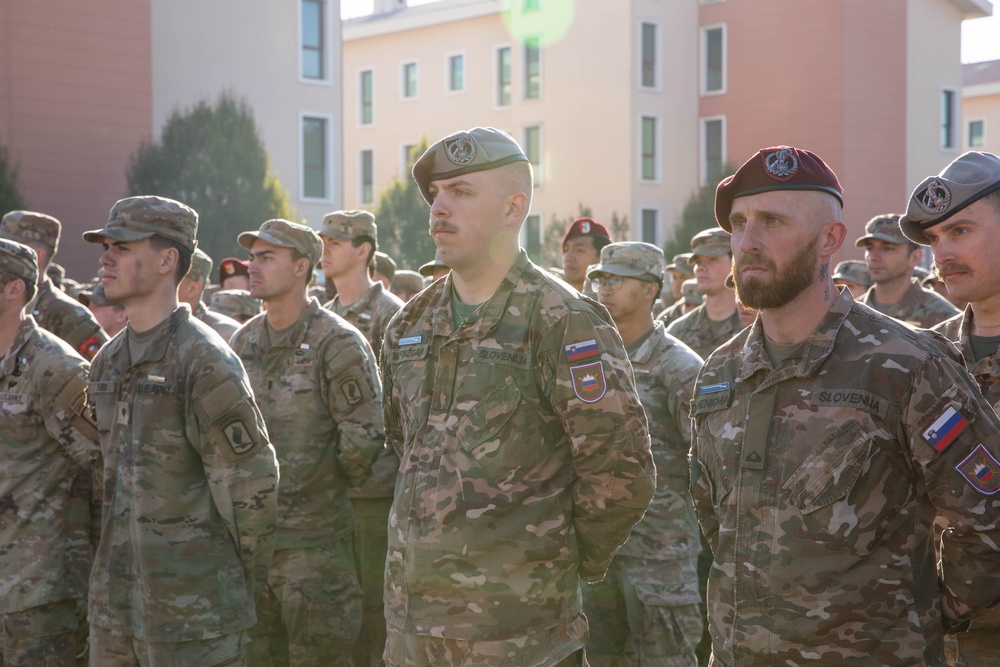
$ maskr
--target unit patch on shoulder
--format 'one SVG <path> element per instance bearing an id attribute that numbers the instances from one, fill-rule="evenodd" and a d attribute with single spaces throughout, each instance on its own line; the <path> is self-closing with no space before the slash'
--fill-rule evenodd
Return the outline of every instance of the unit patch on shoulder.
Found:
<path id="1" fill-rule="evenodd" d="M 953 407 L 949 406 L 922 434 L 925 440 L 938 452 L 944 451 L 961 433 L 969 425 L 969 421 L 957 410 Z"/>
<path id="2" fill-rule="evenodd" d="M 347 404 L 352 406 L 360 403 L 363 398 L 363 394 L 357 380 L 352 378 L 347 380 L 340 385 L 340 388 L 345 397 Z"/>
<path id="3" fill-rule="evenodd" d="M 962 461 L 955 469 L 978 491 L 986 495 L 992 495 L 1000 491 L 1000 462 L 980 443 L 967 458 Z"/>
<path id="4" fill-rule="evenodd" d="M 241 420 L 236 420 L 223 427 L 223 432 L 226 438 L 233 450 L 236 454 L 242 454 L 252 449 L 254 444 L 247 434 L 247 430 Z"/>
<path id="5" fill-rule="evenodd" d="M 599 350 L 598 345 L 595 339 L 591 339 L 583 341 L 576 342 L 565 346 L 565 351 L 566 357 L 569 362 L 576 362 L 581 360 L 599 355 Z"/>
<path id="6" fill-rule="evenodd" d="M 602 361 L 597 361 L 592 363 L 570 368 L 574 391 L 577 397 L 584 402 L 591 403 L 598 401 L 605 395 L 606 385 Z"/>

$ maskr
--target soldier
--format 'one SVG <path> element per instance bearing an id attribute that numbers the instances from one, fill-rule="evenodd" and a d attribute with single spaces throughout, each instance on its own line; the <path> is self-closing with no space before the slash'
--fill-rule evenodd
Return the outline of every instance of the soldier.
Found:
<path id="1" fill-rule="evenodd" d="M 390 290 L 391 283 L 397 269 L 397 263 L 387 254 L 380 251 L 375 251 L 375 268 L 372 275 L 373 279 L 381 283 L 385 290 Z"/>
<path id="2" fill-rule="evenodd" d="M 206 307 L 203 301 L 203 295 L 211 273 L 213 265 L 212 259 L 204 252 L 200 248 L 196 248 L 192 256 L 191 267 L 187 274 L 182 280 L 178 288 L 178 297 L 181 302 L 188 304 L 194 317 L 206 324 L 228 342 L 241 323 L 232 318 L 217 312 L 211 311 Z"/>
<path id="3" fill-rule="evenodd" d="M 423 289 L 423 279 L 421 275 L 415 271 L 405 270 L 397 270 L 393 278 L 391 286 L 391 291 L 404 302 L 408 301 L 415 295 Z"/>
<path id="4" fill-rule="evenodd" d="M 94 473 L 101 466 L 96 427 L 86 404 L 88 363 L 61 339 L 39 327 L 25 309 L 35 295 L 39 269 L 36 253 L 28 246 L 0 238 L 0 457 L 3 467 L 0 488 L 0 579 L 3 583 L 0 598 L 0 665 L 7 667 L 33 667 L 37 665 L 72 667 L 87 645 L 77 646 L 77 630 L 87 599 L 87 580 L 94 555 L 91 540 L 99 523 L 100 504 L 91 513 Z"/>
<path id="5" fill-rule="evenodd" d="M 846 287 L 855 299 L 861 298 L 873 284 L 865 262 L 860 260 L 846 260 L 838 263 L 835 268 L 832 277 L 835 285 L 839 287 Z"/>
<path id="6" fill-rule="evenodd" d="M 533 179 L 527 157 L 511 136 L 489 127 L 451 134 L 429 148 L 414 164 L 413 177 L 431 208 L 430 231 L 441 257 L 453 271 L 406 304 L 389 325 L 383 348 L 386 430 L 402 461 L 390 521 L 386 582 L 387 667 L 426 667 L 432 664 L 520 665 L 580 665 L 588 625 L 580 606 L 579 580 L 601 581 L 613 555 L 649 503 L 655 482 L 646 422 L 623 345 L 606 311 L 532 264 L 516 240 L 530 206 Z"/>
<path id="7" fill-rule="evenodd" d="M 584 587 L 584 608 L 591 625 L 587 656 L 592 667 L 639 667 L 697 665 L 695 648 L 702 636 L 704 620 L 700 607 L 696 562 L 700 547 L 700 533 L 690 496 L 688 456 L 691 434 L 689 416 L 691 393 L 703 361 L 690 348 L 666 333 L 662 322 L 653 322 L 651 306 L 659 290 L 665 260 L 661 249 L 648 243 L 625 242 L 603 246 L 600 264 L 590 267 L 587 276 L 617 326 L 633 367 L 639 396 L 649 422 L 657 490 L 648 510 L 615 556 L 604 582 Z"/>
<path id="8" fill-rule="evenodd" d="M 109 338 L 87 308 L 55 287 L 48 275 L 41 275 L 39 281 L 37 294 L 29 310 L 38 325 L 63 339 L 84 358 L 90 360 Z M 54 217 L 39 212 L 16 210 L 4 215 L 0 224 L 0 237 L 27 245 L 37 252 L 40 273 L 44 274 L 57 252 L 61 231 L 61 223 Z"/>
<path id="9" fill-rule="evenodd" d="M 856 241 L 856 247 L 864 249 L 867 268 L 874 285 L 858 300 L 873 309 L 917 327 L 929 328 L 959 314 L 958 310 L 937 293 L 922 289 L 918 280 L 914 279 L 913 272 L 924 255 L 921 247 L 904 236 L 900 228 L 898 213 L 874 216 L 866 225 L 866 234 Z"/>
<path id="10" fill-rule="evenodd" d="M 418 270 L 419 274 L 426 279 L 428 279 L 432 282 L 437 280 L 446 275 L 451 269 L 443 262 L 437 253 L 433 260 L 420 266 Z"/>
<path id="11" fill-rule="evenodd" d="M 101 284 L 98 284 L 91 289 L 79 294 L 78 299 L 93 315 L 108 336 L 113 337 L 127 326 L 127 314 L 122 304 L 108 299 Z"/>
<path id="12" fill-rule="evenodd" d="M 243 366 L 227 345 L 177 301 L 177 286 L 187 272 L 196 242 L 198 213 L 180 202 L 153 196 L 123 198 L 112 207 L 106 228 L 84 233 L 84 240 L 103 244 L 102 280 L 107 296 L 124 304 L 129 317 L 129 327 L 101 350 L 93 362 L 88 396 L 95 408 L 104 460 L 104 512 L 100 540 L 90 580 L 90 665 L 105 667 L 152 665 L 242 665 L 248 630 L 256 621 L 254 602 L 267 580 L 276 527 L 277 463 Z"/>
<path id="13" fill-rule="evenodd" d="M 249 276 L 248 272 L 249 262 L 233 257 L 224 258 L 220 263 L 219 270 L 219 290 L 249 290 Z"/>
<path id="14" fill-rule="evenodd" d="M 666 331 L 690 347 L 704 359 L 715 349 L 743 328 L 736 306 L 735 293 L 726 284 L 726 279 L 730 272 L 731 256 L 728 234 L 717 228 L 698 232 L 691 240 L 692 252 L 688 261 L 694 268 L 695 279 L 703 297 L 703 303 L 670 324 Z"/>
<path id="15" fill-rule="evenodd" d="M 1000 278 L 996 268 L 996 259 L 1000 254 L 1000 159 L 994 154 L 971 152 L 958 157 L 937 176 L 928 177 L 914 190 L 900 224 L 903 232 L 909 239 L 933 250 L 936 271 L 943 279 L 949 292 L 960 300 L 970 302 L 964 312 L 933 327 L 959 346 L 970 371 L 995 412 L 1000 412 Z M 992 667 L 1000 663 L 1000 607 L 973 620 L 968 632 L 957 633 L 958 664 L 967 667 Z"/>
<path id="16" fill-rule="evenodd" d="M 686 301 L 684 297 L 683 288 L 685 282 L 694 278 L 694 273 L 689 261 L 691 253 L 683 253 L 674 256 L 673 261 L 665 267 L 665 276 L 668 280 L 669 291 L 665 289 L 661 293 L 664 307 L 655 318 L 664 324 L 664 328 L 674 321 L 690 310 L 685 310 Z"/>
<path id="17" fill-rule="evenodd" d="M 565 281 L 579 292 L 583 292 L 588 266 L 599 263 L 601 250 L 606 245 L 611 243 L 610 233 L 603 224 L 589 217 L 582 217 L 573 221 L 567 230 L 562 241 L 563 265 L 563 277 Z"/>
<path id="18" fill-rule="evenodd" d="M 228 290 L 219 290 L 213 294 L 209 310 L 235 320 L 241 325 L 262 312 L 260 300 L 252 297 L 249 291 L 240 289 L 230 289 Z"/>
<path id="19" fill-rule="evenodd" d="M 1000 556 L 1000 506 L 989 498 L 1000 489 L 1000 422 L 963 366 L 953 346 L 935 333 L 914 329 L 855 302 L 847 290 L 838 291 L 831 279 L 831 260 L 847 234 L 841 216 L 843 193 L 835 173 L 814 153 L 786 146 L 761 150 L 718 186 L 715 205 L 718 224 L 731 233 L 738 299 L 759 311 L 757 321 L 706 359 L 695 389 L 692 488 L 697 514 L 715 554 L 708 591 L 714 665 L 847 664 L 858 667 L 873 665 L 943 665 L 943 632 L 957 629 L 1000 599 L 1000 580 L 995 575 Z M 939 579 L 935 565 L 933 521 L 940 513 L 953 526 L 943 535 Z"/>

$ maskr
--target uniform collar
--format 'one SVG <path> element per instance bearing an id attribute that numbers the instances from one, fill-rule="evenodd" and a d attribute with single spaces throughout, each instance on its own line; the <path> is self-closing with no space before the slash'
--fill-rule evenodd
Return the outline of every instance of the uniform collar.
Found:
<path id="1" fill-rule="evenodd" d="M 644 364 L 653 356 L 655 352 L 664 340 L 664 324 L 660 321 L 654 321 L 653 328 L 634 355 L 630 356 L 630 361 L 634 364 Z"/>
<path id="2" fill-rule="evenodd" d="M 5 377 L 11 375 L 17 365 L 15 360 L 21 356 L 23 349 L 37 328 L 36 322 L 29 313 L 19 325 L 18 329 L 9 351 L 6 355 L 0 362 L 0 377 Z"/>
<path id="3" fill-rule="evenodd" d="M 284 344 L 280 347 L 298 348 L 305 342 L 309 332 L 309 328 L 320 307 L 319 301 L 314 297 L 309 297 L 306 307 L 292 326 L 290 333 L 282 339 Z M 264 338 L 263 333 L 267 326 L 266 312 L 258 315 L 248 322 L 247 326 L 251 329 L 256 328 L 258 334 L 251 337 L 252 345 L 257 348 L 261 348 Z M 273 343 L 269 345 L 269 349 L 274 347 Z"/>
<path id="4" fill-rule="evenodd" d="M 522 275 L 532 264 L 522 248 L 517 258 L 491 297 L 479 307 L 468 323 L 456 331 L 454 326 L 451 302 L 451 292 L 453 288 L 453 274 L 449 272 L 443 280 L 440 290 L 431 306 L 432 314 L 432 332 L 434 336 L 450 336 L 454 333 L 459 333 L 462 338 L 480 339 L 486 338 L 490 332 L 499 325 L 515 287 L 520 280 Z"/>
<path id="5" fill-rule="evenodd" d="M 344 312 L 360 313 L 371 312 L 374 305 L 381 296 L 383 292 L 383 286 L 380 282 L 376 281 L 373 285 L 366 289 L 358 300 L 348 306 L 340 305 Z M 337 299 L 339 302 L 339 295 Z"/>

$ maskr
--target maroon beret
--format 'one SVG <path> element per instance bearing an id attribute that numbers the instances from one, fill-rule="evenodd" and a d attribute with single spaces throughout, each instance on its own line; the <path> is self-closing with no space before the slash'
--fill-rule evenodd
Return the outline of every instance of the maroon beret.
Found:
<path id="1" fill-rule="evenodd" d="M 219 267 L 219 279 L 220 283 L 227 278 L 239 275 L 248 276 L 249 265 L 249 261 L 243 260 L 233 257 L 228 257 L 221 261 Z"/>
<path id="2" fill-rule="evenodd" d="M 611 243 L 610 233 L 607 228 L 601 223 L 589 217 L 582 217 L 573 221 L 564 236 L 562 243 L 563 247 L 567 241 L 575 237 L 586 236 L 604 239 Z"/>
<path id="3" fill-rule="evenodd" d="M 717 223 L 728 232 L 732 232 L 729 217 L 734 199 L 770 191 L 783 190 L 809 190 L 826 192 L 836 197 L 843 207 L 843 190 L 835 173 L 820 157 L 809 151 L 787 146 L 779 146 L 760 150 L 746 162 L 732 175 L 723 180 L 716 189 L 715 212 Z"/>

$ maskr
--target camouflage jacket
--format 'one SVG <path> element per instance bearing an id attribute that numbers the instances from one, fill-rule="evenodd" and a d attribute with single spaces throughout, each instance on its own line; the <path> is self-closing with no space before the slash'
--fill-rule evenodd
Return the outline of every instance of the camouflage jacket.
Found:
<path id="1" fill-rule="evenodd" d="M 278 502 L 278 535 L 275 549 L 302 548 L 331 543 L 353 533 L 354 516 L 346 494 L 346 485 L 362 483 L 370 474 L 372 463 L 385 446 L 382 418 L 381 386 L 373 354 L 358 330 L 312 300 L 288 333 L 275 343 L 270 342 L 265 313 L 252 318 L 234 335 L 231 343 L 246 369 L 277 453 L 281 475 Z"/>
<path id="2" fill-rule="evenodd" d="M 90 580 L 90 622 L 113 632 L 151 642 L 175 642 L 216 637 L 246 629 L 255 623 L 254 599 L 267 580 L 276 528 L 277 461 L 240 360 L 207 326 L 192 317 L 188 308 L 179 307 L 159 326 L 141 359 L 130 359 L 127 328 L 104 347 L 93 361 L 89 397 L 95 408 L 104 459 L 104 512 L 100 542 Z"/>
<path id="3" fill-rule="evenodd" d="M 916 330 L 854 302 L 845 289 L 805 344 L 803 356 L 786 360 L 773 370 L 765 352 L 760 319 L 708 359 L 699 377 L 692 406 L 694 426 L 692 491 L 699 519 L 716 558 L 709 576 L 709 622 L 716 665 L 767 665 L 818 662 L 853 665 L 944 665 L 942 634 L 1000 600 L 1000 580 L 995 575 L 1000 556 L 1000 502 L 991 495 L 1000 490 L 1000 422 L 961 363 L 954 347 L 935 333 Z M 941 550 L 943 582 L 937 578 L 932 523 L 938 512 L 953 527 L 944 534 Z"/>
<path id="4" fill-rule="evenodd" d="M 684 300 L 681 299 L 663 309 L 655 316 L 655 320 L 661 322 L 665 328 L 667 327 L 675 321 L 681 318 L 685 313 L 683 312 Z"/>
<path id="5" fill-rule="evenodd" d="M 29 308 L 39 326 L 51 332 L 68 343 L 76 352 L 88 360 L 92 359 L 101 346 L 108 342 L 108 337 L 91 313 L 87 308 L 55 287 L 46 275 L 39 280 L 38 293 Z"/>
<path id="6" fill-rule="evenodd" d="M 87 580 L 92 562 L 91 531 L 99 519 L 98 512 L 91 514 L 91 469 L 101 463 L 96 430 L 86 404 L 88 363 L 59 338 L 37 326 L 30 314 L 21 324 L 9 353 L 0 360 L 0 501 L 0 615 L 52 602 L 87 598 Z M 79 487 L 73 486 L 78 479 L 84 483 Z"/>
<path id="7" fill-rule="evenodd" d="M 958 346 L 962 352 L 970 373 L 976 380 L 981 390 L 993 407 L 995 412 L 1000 413 L 1000 350 L 985 358 L 976 362 L 969 339 L 969 333 L 971 317 L 971 307 L 967 306 L 966 311 L 933 327 L 934 331 L 939 332 Z"/>
<path id="8" fill-rule="evenodd" d="M 717 321 L 710 320 L 705 311 L 704 305 L 699 305 L 693 310 L 683 315 L 667 326 L 666 332 L 679 339 L 705 360 L 715 349 L 730 339 L 743 328 L 740 318 L 735 307 L 730 317 L 725 320 Z"/>
<path id="9" fill-rule="evenodd" d="M 523 251 L 496 291 L 459 329 L 453 325 L 451 273 L 408 302 L 388 326 L 382 357 L 387 435 L 402 460 L 390 517 L 385 602 L 387 622 L 408 633 L 475 641 L 503 639 L 545 631 L 580 614 L 579 576 L 591 582 L 601 580 L 613 555 L 648 505 L 656 485 L 646 420 L 636 394 L 632 372 L 619 336 L 605 310 L 533 265 Z"/>
<path id="10" fill-rule="evenodd" d="M 860 297 L 859 302 L 864 304 L 884 314 L 917 327 L 930 328 L 960 313 L 948 300 L 933 291 L 922 289 L 916 281 L 912 280 L 904 295 L 897 303 L 890 305 L 884 305 L 877 302 L 875 294 L 875 286 L 870 287 L 867 292 Z"/>
<path id="11" fill-rule="evenodd" d="M 228 343 L 234 334 L 241 326 L 240 322 L 232 318 L 222 314 L 208 310 L 203 302 L 199 302 L 197 309 L 193 310 L 194 317 L 206 324 L 223 338 Z"/>

